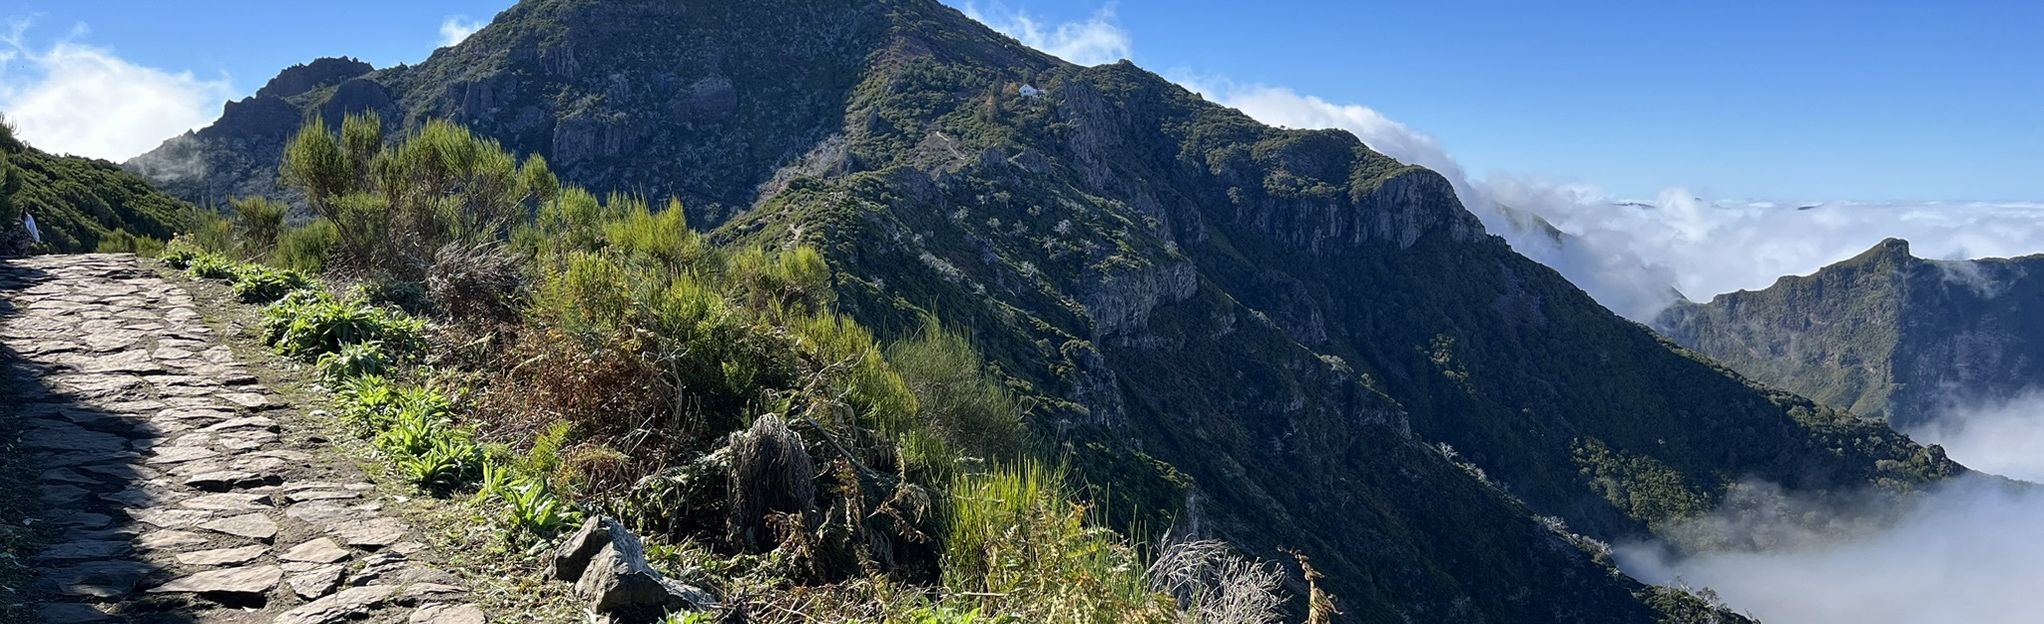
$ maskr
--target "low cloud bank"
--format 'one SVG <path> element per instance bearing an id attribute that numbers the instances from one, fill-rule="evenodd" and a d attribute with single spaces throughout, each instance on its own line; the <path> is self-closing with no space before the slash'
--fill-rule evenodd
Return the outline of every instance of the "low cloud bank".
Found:
<path id="1" fill-rule="evenodd" d="M 1940 417 L 1907 433 L 1921 443 L 1942 445 L 1950 457 L 1974 469 L 2026 481 L 2044 483 L 2044 390 L 2031 390 L 2009 399 L 1966 402 L 1955 406 Z"/>
<path id="2" fill-rule="evenodd" d="M 1613 552 L 1622 569 L 1644 582 L 1712 589 L 1728 606 L 1766 621 L 1808 624 L 1893 624 L 1930 622 L 2025 623 L 2037 621 L 2037 569 L 2044 556 L 2044 539 L 2034 529 L 2044 523 L 2044 494 L 2037 487 L 1984 476 L 1971 476 L 1937 486 L 1917 497 L 1899 501 L 1873 494 L 1820 502 L 1783 496 L 1777 488 L 1751 484 L 1729 497 L 1724 509 L 1694 523 L 1670 529 L 1671 541 L 1687 539 L 1718 549 L 1684 556 L 1666 542 L 1621 544 Z"/>

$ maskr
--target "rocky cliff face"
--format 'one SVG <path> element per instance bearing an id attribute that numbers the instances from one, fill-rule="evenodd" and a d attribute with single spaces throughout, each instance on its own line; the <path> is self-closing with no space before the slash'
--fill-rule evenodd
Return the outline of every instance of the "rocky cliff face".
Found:
<path id="1" fill-rule="evenodd" d="M 1911 256 L 1906 241 L 1890 239 L 1854 258 L 1827 267 L 1810 276 L 1786 276 L 1768 289 L 1722 294 L 1707 304 L 1687 304 L 1668 310 L 1656 324 L 1672 338 L 1756 378 L 1854 412 L 1888 419 L 1900 428 L 1921 425 L 1955 404 L 2007 399 L 2038 385 L 2044 370 L 2044 256 L 1973 260 L 1928 260 Z"/>
<path id="2" fill-rule="evenodd" d="M 927 315 L 967 330 L 1030 401 L 1032 426 L 1098 491 L 1110 517 L 1226 538 L 1272 560 L 1290 546 L 1310 554 L 1351 621 L 1566 622 L 1652 621 L 1642 589 L 1539 516 L 1556 516 L 1594 537 L 1619 538 L 1696 509 L 1641 501 L 1713 501 L 1728 479 L 1758 475 L 1797 489 L 1917 483 L 1958 469 L 1884 428 L 1751 387 L 1732 374 L 1677 352 L 1487 234 L 1439 175 L 1382 156 L 1345 132 L 1271 129 L 1128 63 L 1081 68 L 1033 51 L 929 0 L 774 0 L 755 2 L 527 0 L 466 41 L 416 66 L 378 71 L 300 96 L 300 110 L 326 109 L 345 85 L 366 80 L 390 95 L 402 124 L 446 115 L 522 151 L 545 154 L 566 180 L 596 188 L 681 197 L 719 240 L 814 244 L 832 259 L 844 309 L 884 333 L 913 331 Z M 247 184 L 238 174 L 206 177 L 208 186 Z"/>

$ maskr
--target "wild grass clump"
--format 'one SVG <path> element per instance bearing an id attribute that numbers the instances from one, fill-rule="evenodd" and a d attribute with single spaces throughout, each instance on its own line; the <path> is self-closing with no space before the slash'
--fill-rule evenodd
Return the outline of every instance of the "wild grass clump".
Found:
<path id="1" fill-rule="evenodd" d="M 1284 578 L 1282 569 L 1276 564 L 1244 557 L 1227 544 L 1217 540 L 1183 540 L 1164 546 L 1147 571 L 1151 590 L 1173 597 L 1184 614 L 1179 620 L 1186 624 L 1272 624 L 1281 620 L 1284 596 L 1280 588 Z"/>
<path id="2" fill-rule="evenodd" d="M 729 504 L 731 541 L 745 546 L 749 551 L 760 552 L 780 542 L 785 535 L 774 535 L 772 515 L 788 515 L 799 517 L 813 513 L 816 491 L 814 480 L 818 473 L 801 437 L 791 430 L 779 416 L 768 414 L 759 417 L 748 430 L 732 434 L 729 446 L 731 455 Z"/>
<path id="3" fill-rule="evenodd" d="M 1138 553 L 1112 531 L 1090 525 L 1086 519 L 1087 507 L 1071 497 L 1063 471 L 1026 462 L 1016 467 L 960 476 L 951 482 L 943 507 L 943 586 L 950 601 L 1030 622 L 1172 622 L 1177 614 L 1170 598 L 1152 588 Z"/>
<path id="4" fill-rule="evenodd" d="M 124 229 L 118 228 L 100 238 L 94 251 L 101 253 L 129 253 L 144 257 L 154 257 L 162 254 L 165 244 L 162 240 L 150 236 L 133 234 Z"/>

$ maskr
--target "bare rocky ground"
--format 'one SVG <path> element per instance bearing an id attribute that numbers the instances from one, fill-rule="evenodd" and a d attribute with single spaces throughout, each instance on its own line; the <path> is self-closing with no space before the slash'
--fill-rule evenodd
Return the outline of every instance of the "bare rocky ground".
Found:
<path id="1" fill-rule="evenodd" d="M 127 622 L 169 623 L 486 622 L 464 579 L 446 570 L 424 537 L 389 507 L 397 504 L 316 433 L 290 430 L 299 420 L 202 319 L 190 292 L 127 255 L 42 256 L 0 262 L 0 417 L 14 420 L 38 491 L 6 494 L 41 497 L 31 522 L 50 538 L 32 559 L 42 621 L 50 623 Z"/>

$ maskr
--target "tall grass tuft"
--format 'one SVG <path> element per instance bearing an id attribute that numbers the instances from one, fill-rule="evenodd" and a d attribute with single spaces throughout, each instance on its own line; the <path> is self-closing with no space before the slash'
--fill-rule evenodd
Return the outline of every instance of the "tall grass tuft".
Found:
<path id="1" fill-rule="evenodd" d="M 1088 525 L 1086 506 L 1074 500 L 1065 486 L 1065 471 L 1026 461 L 1015 467 L 959 476 L 952 481 L 944 505 L 942 585 L 955 600 L 974 604 L 985 612 L 1032 622 L 1172 622 L 1177 612 L 1169 597 L 1152 589 L 1137 552 L 1112 531 Z"/>

